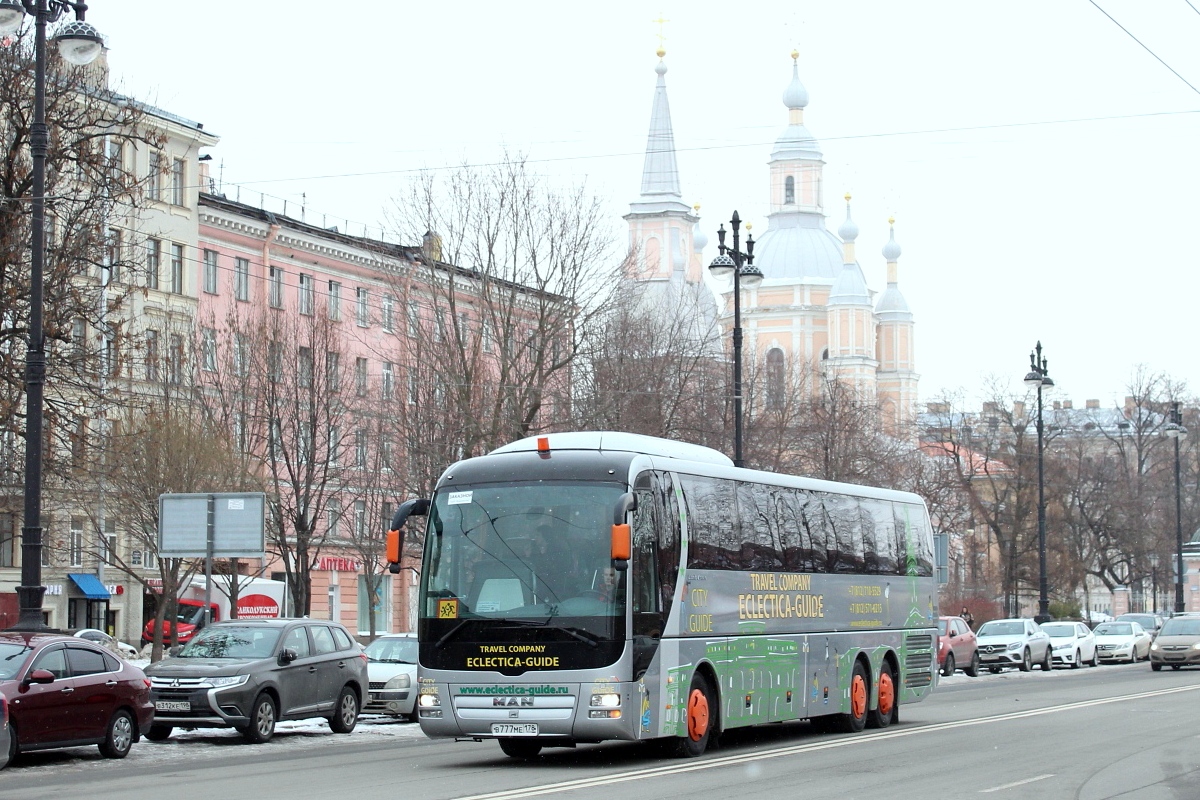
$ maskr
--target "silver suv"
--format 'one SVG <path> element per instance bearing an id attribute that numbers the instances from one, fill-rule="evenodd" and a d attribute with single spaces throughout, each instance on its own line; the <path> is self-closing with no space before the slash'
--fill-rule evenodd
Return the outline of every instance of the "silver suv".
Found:
<path id="1" fill-rule="evenodd" d="M 995 674 L 1003 668 L 1016 666 L 1022 671 L 1030 671 L 1036 662 L 1044 671 L 1052 670 L 1052 647 L 1050 638 L 1034 620 L 1025 618 L 990 620 L 977 630 L 977 646 L 981 664 Z"/>
<path id="2" fill-rule="evenodd" d="M 174 728 L 234 727 L 249 741 L 257 743 L 269 741 L 279 720 L 325 717 L 335 732 L 348 733 L 354 729 L 368 687 L 367 658 L 343 626 L 335 622 L 306 619 L 255 619 L 218 622 L 205 628 L 183 647 L 173 648 L 171 657 L 144 669 L 151 682 L 151 697 L 156 711 L 147 738 L 158 742 L 170 736 Z"/>

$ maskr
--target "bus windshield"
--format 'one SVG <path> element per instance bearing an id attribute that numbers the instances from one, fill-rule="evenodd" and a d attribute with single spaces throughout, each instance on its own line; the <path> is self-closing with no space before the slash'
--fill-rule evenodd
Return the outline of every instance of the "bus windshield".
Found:
<path id="1" fill-rule="evenodd" d="M 578 618 L 614 618 L 624 616 L 624 573 L 612 568 L 610 545 L 614 508 L 625 487 L 619 484 L 540 482 L 459 486 L 450 491 L 439 492 L 431 509 L 426 548 L 422 618 L 443 620 L 518 620 L 578 626 Z M 584 627 L 596 634 L 606 632 L 610 625 L 597 626 L 594 621 Z M 554 618 L 576 618 L 570 623 Z"/>

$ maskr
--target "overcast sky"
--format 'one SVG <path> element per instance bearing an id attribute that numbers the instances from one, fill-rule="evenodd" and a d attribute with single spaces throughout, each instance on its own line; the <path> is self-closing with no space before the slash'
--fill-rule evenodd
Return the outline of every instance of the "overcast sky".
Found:
<path id="1" fill-rule="evenodd" d="M 502 3 L 293 0 L 289 2 L 94 0 L 87 17 L 108 39 L 114 84 L 127 93 L 200 123 L 223 138 L 211 152 L 228 194 L 257 204 L 260 190 L 275 210 L 285 197 L 294 216 L 304 194 L 308 221 L 378 228 L 390 201 L 417 169 L 493 161 L 506 150 L 524 154 L 555 183 L 586 185 L 609 203 L 616 232 L 638 191 L 654 84 L 659 14 L 666 18 L 667 79 L 684 200 L 699 204 L 715 257 L 715 228 L 735 210 L 765 231 L 769 150 L 788 120 L 780 97 L 790 79 L 793 47 L 810 100 L 804 120 L 825 154 L 826 203 L 831 231 L 844 218 L 843 193 L 853 193 L 860 262 L 873 290 L 884 289 L 887 216 L 895 214 L 901 288 L 915 314 L 921 399 L 959 392 L 978 398 L 989 375 L 1011 380 L 1015 391 L 1028 366 L 1028 351 L 1041 338 L 1059 397 L 1115 403 L 1138 363 L 1170 374 L 1200 392 L 1198 238 L 1200 163 L 1200 88 L 1200 0 L 1010 0 L 1006 3 L 851 0 L 735 4 L 710 2 Z"/>

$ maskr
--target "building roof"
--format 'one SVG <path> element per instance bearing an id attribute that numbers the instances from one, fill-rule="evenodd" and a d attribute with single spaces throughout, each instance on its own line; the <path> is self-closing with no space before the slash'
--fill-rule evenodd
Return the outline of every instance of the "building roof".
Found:
<path id="1" fill-rule="evenodd" d="M 658 52 L 660 60 L 654 69 L 658 76 L 652 106 L 651 120 L 644 163 L 640 199 L 631 204 L 631 213 L 660 213 L 666 211 L 679 211 L 690 214 L 691 210 L 682 200 L 665 79 L 667 67 L 662 58 L 666 53 L 661 48 Z"/>

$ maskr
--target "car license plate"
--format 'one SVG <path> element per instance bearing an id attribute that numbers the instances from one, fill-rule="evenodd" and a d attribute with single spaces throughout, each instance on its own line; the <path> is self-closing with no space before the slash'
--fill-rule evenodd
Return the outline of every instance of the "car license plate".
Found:
<path id="1" fill-rule="evenodd" d="M 491 731 L 493 735 L 504 736 L 534 736 L 538 735 L 538 725 L 535 723 L 517 724 L 503 723 L 494 723 L 491 727 Z"/>
<path id="2" fill-rule="evenodd" d="M 188 712 L 192 709 L 189 701 L 164 701 L 160 700 L 155 702 L 155 710 L 162 711 Z"/>

